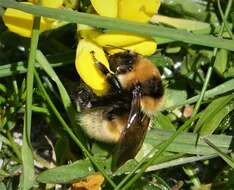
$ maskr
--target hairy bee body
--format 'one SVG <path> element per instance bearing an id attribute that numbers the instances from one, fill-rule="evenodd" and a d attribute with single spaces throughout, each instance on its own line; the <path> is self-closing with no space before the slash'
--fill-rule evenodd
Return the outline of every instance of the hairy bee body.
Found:
<path id="1" fill-rule="evenodd" d="M 134 158 L 141 147 L 149 124 L 150 118 L 155 112 L 161 104 L 164 91 L 159 70 L 151 61 L 137 54 L 126 51 L 109 56 L 110 67 L 113 73 L 110 73 L 94 56 L 94 61 L 97 67 L 104 76 L 106 76 L 106 80 L 111 86 L 110 90 L 104 95 L 100 97 L 96 96 L 93 92 L 83 93 L 87 91 L 82 91 L 79 97 L 79 101 L 82 105 L 82 112 L 80 115 L 80 124 L 88 136 L 93 139 L 107 143 L 116 144 L 116 148 L 113 158 L 113 168 L 117 168 L 129 159 Z"/>
<path id="2" fill-rule="evenodd" d="M 149 60 L 138 55 L 136 55 L 135 61 L 132 65 L 129 71 L 125 73 L 121 73 L 117 75 L 117 77 L 121 85 L 124 90 L 132 90 L 133 87 L 138 84 L 141 86 L 142 93 L 141 100 L 141 108 L 143 112 L 149 116 L 152 116 L 155 112 L 160 106 L 162 101 L 162 98 L 164 91 L 162 84 L 161 77 L 160 73 L 156 66 Z"/>
<path id="3" fill-rule="evenodd" d="M 119 115 L 115 115 L 115 118 L 108 119 L 105 115 L 107 114 L 106 111 L 108 108 L 99 107 L 101 108 L 95 109 L 91 109 L 82 113 L 81 112 L 80 118 L 79 120 L 82 127 L 86 133 L 89 137 L 99 141 L 112 144 L 116 144 L 119 141 L 121 133 L 128 120 L 128 115 L 127 113 Z"/>

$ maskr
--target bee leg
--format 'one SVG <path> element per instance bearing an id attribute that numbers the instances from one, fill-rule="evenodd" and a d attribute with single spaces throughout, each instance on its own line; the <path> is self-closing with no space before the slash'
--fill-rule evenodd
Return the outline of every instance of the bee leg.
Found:
<path id="1" fill-rule="evenodd" d="M 95 56 L 95 52 L 94 51 L 90 51 L 91 54 L 94 62 L 97 67 L 101 72 L 103 74 L 106 76 L 109 72 L 107 68 L 106 68 L 104 64 L 103 64 L 99 61 L 97 60 Z"/>
<path id="2" fill-rule="evenodd" d="M 123 90 L 119 81 L 115 75 L 110 73 L 109 72 L 106 76 L 107 81 L 108 81 L 111 86 L 116 92 L 120 94 L 121 92 L 122 94 Z"/>
<path id="3" fill-rule="evenodd" d="M 123 92 L 122 91 L 122 88 L 120 83 L 115 75 L 109 72 L 109 71 L 101 62 L 96 59 L 94 53 L 96 52 L 92 51 L 90 53 L 92 54 L 93 58 L 94 61 L 97 67 L 101 72 L 101 73 L 105 75 L 107 80 L 114 90 L 118 92 L 119 93 Z"/>
<path id="4" fill-rule="evenodd" d="M 121 65 L 117 67 L 117 69 L 116 73 L 119 74 L 124 74 L 132 70 L 133 69 L 132 65 Z"/>
<path id="5" fill-rule="evenodd" d="M 110 108 L 104 112 L 104 116 L 107 120 L 111 120 L 115 119 L 115 118 L 125 114 L 129 111 L 129 109 L 127 105 L 123 103 L 119 103 L 115 104 Z"/>

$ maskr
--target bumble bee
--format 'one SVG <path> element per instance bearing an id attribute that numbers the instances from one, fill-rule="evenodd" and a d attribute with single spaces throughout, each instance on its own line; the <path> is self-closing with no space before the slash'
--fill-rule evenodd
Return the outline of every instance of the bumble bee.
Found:
<path id="1" fill-rule="evenodd" d="M 155 112 L 160 106 L 162 102 L 162 98 L 164 93 L 164 90 L 162 82 L 160 73 L 158 69 L 149 59 L 145 58 L 138 54 L 127 50 L 126 51 L 114 54 L 109 56 L 110 66 L 111 70 L 115 72 L 115 76 L 119 82 L 121 87 L 125 91 L 133 91 L 134 88 L 139 88 L 139 93 L 141 93 L 140 101 L 141 109 L 147 116 L 152 116 Z"/>
<path id="2" fill-rule="evenodd" d="M 81 125 L 85 131 L 90 137 L 102 142 L 117 144 L 113 156 L 112 168 L 116 169 L 128 160 L 135 157 L 135 156 L 141 147 L 150 122 L 150 118 L 160 105 L 161 104 L 164 91 L 161 79 L 160 73 L 156 66 L 149 60 L 136 53 L 126 50 L 126 51 L 107 56 L 110 64 L 110 68 L 113 73 L 109 72 L 109 70 L 95 58 L 94 52 L 91 52 L 95 63 L 100 72 L 106 77 L 106 81 L 110 84 L 111 88 L 106 95 L 99 97 L 95 96 L 90 90 L 87 94 L 84 90 L 80 94 L 80 102 L 83 102 L 83 110 L 80 116 Z"/>

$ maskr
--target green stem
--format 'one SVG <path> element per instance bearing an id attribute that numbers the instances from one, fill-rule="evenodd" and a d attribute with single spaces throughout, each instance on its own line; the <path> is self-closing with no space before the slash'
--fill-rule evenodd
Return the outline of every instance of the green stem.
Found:
<path id="1" fill-rule="evenodd" d="M 234 39 L 234 36 L 229 26 L 228 25 L 226 18 L 227 20 L 227 18 L 224 14 L 221 7 L 220 0 L 217 1 L 219 11 L 224 25 L 228 32 L 230 37 L 233 39 Z M 232 2 L 234 0 L 230 0 L 228 6 L 227 5 L 227 10 L 231 8 Z"/>
<path id="2" fill-rule="evenodd" d="M 32 108 L 33 112 L 47 114 L 45 115 L 50 115 L 50 113 L 48 109 L 43 107 L 40 107 L 33 105 L 32 104 Z"/>
<path id="3" fill-rule="evenodd" d="M 190 179 L 190 180 L 193 184 L 193 188 L 198 189 L 199 189 L 199 188 L 201 184 L 199 179 L 194 168 L 190 166 L 185 166 L 183 169 L 186 174 Z"/>
<path id="4" fill-rule="evenodd" d="M 33 90 L 34 72 L 33 73 L 36 56 L 36 52 L 39 38 L 39 28 L 36 32 L 32 32 L 35 34 L 32 37 L 31 42 L 31 46 L 30 50 L 28 66 L 27 77 L 26 84 L 27 82 L 26 100 L 26 129 L 27 127 L 26 133 L 27 131 L 28 142 L 30 142 L 31 125 L 32 109 L 32 102 Z M 40 18 L 36 17 L 34 22 L 36 26 L 40 26 Z"/>
<path id="5" fill-rule="evenodd" d="M 39 76 L 35 70 L 35 76 L 37 83 L 45 98 L 45 99 L 50 107 L 53 111 L 53 112 L 61 124 L 63 128 L 69 135 L 72 139 L 81 149 L 84 153 L 91 161 L 97 168 L 107 180 L 113 187 L 116 187 L 115 183 L 114 183 L 105 171 L 95 160 L 89 152 L 81 142 L 74 134 L 72 130 L 71 130 L 67 124 L 61 116 L 60 114 L 51 100 L 45 89 Z"/>
<path id="6" fill-rule="evenodd" d="M 14 140 L 12 136 L 10 131 L 7 131 L 7 137 L 9 140 L 9 145 L 12 149 L 16 155 L 17 159 L 19 163 L 22 163 L 21 153 L 20 148 L 16 142 Z"/>
<path id="7" fill-rule="evenodd" d="M 33 73 L 36 55 L 36 51 L 38 44 L 39 37 L 40 31 L 40 17 L 35 17 L 34 19 L 33 26 L 29 57 L 28 66 L 27 78 L 26 82 L 27 86 L 26 95 L 26 109 L 23 133 L 23 142 L 22 151 L 23 173 L 23 177 L 20 179 L 22 180 L 20 189 L 26 190 L 30 189 L 33 185 L 34 181 L 34 165 L 33 158 L 32 149 L 30 141 L 31 128 L 32 114 L 32 110 L 33 88 L 33 83 L 34 75 Z"/>

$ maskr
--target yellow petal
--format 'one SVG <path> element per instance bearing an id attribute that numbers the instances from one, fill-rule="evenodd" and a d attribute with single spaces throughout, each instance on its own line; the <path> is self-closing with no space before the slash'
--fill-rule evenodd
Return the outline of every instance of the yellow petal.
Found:
<path id="1" fill-rule="evenodd" d="M 63 0 L 41 0 L 39 1 L 41 5 L 45 7 L 56 8 L 62 8 L 63 6 Z M 56 24 L 57 25 L 60 25 L 60 22 L 56 22 L 57 20 L 51 18 L 43 17 L 45 21 L 45 22 L 50 23 L 54 25 L 52 28 L 57 28 Z"/>
<path id="2" fill-rule="evenodd" d="M 83 179 L 79 181 L 72 184 L 71 189 L 72 190 L 100 190 L 103 188 L 101 187 L 104 181 L 104 177 L 102 175 L 98 174 L 92 174 L 94 175 L 90 175 Z"/>
<path id="3" fill-rule="evenodd" d="M 96 30 L 92 29 L 88 30 L 81 30 L 80 32 L 80 36 L 83 38 L 93 40 L 98 36 L 102 34 L 103 33 Z"/>
<path id="4" fill-rule="evenodd" d="M 135 1 L 129 0 L 119 0 L 119 5 L 118 16 L 119 18 L 131 20 L 141 22 L 148 22 L 150 18 L 151 17 L 155 14 L 156 14 L 159 8 L 160 4 L 160 0 L 139 0 Z"/>
<path id="5" fill-rule="evenodd" d="M 8 28 L 11 31 L 25 37 L 29 37 L 30 38 L 31 36 L 33 24 L 33 20 L 34 16 L 30 14 L 14 9 L 8 7 L 4 13 L 3 18 L 4 23 Z M 50 28 L 51 26 L 51 24 L 44 21 L 46 20 L 42 19 L 41 18 L 41 22 L 40 31 L 45 31 L 45 30 Z M 32 3 L 26 2 L 23 3 L 27 4 L 32 5 Z"/>
<path id="6" fill-rule="evenodd" d="M 155 53 L 157 48 L 157 45 L 155 41 L 151 40 L 142 42 L 129 46 L 126 46 L 122 48 L 129 50 L 130 50 L 137 53 L 142 55 L 145 56 L 149 56 Z M 108 53 L 113 54 L 124 51 L 124 50 L 116 48 L 117 49 L 112 49 L 108 51 Z"/>
<path id="7" fill-rule="evenodd" d="M 46 7 L 57 8 L 62 7 L 63 3 L 63 0 L 40 0 L 41 5 Z"/>
<path id="8" fill-rule="evenodd" d="M 90 41 L 85 39 L 83 39 L 79 41 L 79 42 L 76 54 L 76 59 L 75 63 L 76 65 L 76 69 L 78 72 L 83 81 L 94 91 L 94 93 L 100 96 L 106 93 L 108 89 L 108 84 L 105 79 L 105 77 L 98 69 L 95 64 L 92 56 L 91 51 L 95 51 L 95 58 L 100 61 L 103 65 L 105 65 L 108 70 L 110 70 L 108 61 L 102 48 L 98 46 Z"/>
<path id="9" fill-rule="evenodd" d="M 147 40 L 148 39 L 142 36 L 136 35 L 130 33 L 114 31 L 110 31 L 112 32 L 107 32 L 97 36 L 94 40 L 97 44 L 103 47 L 108 46 L 117 46 L 115 47 L 127 46 Z"/>
<path id="10" fill-rule="evenodd" d="M 118 7 L 118 0 L 109 0 L 105 1 L 101 0 L 91 0 L 91 2 L 94 8 L 98 14 L 102 16 L 113 17 L 117 17 Z"/>

